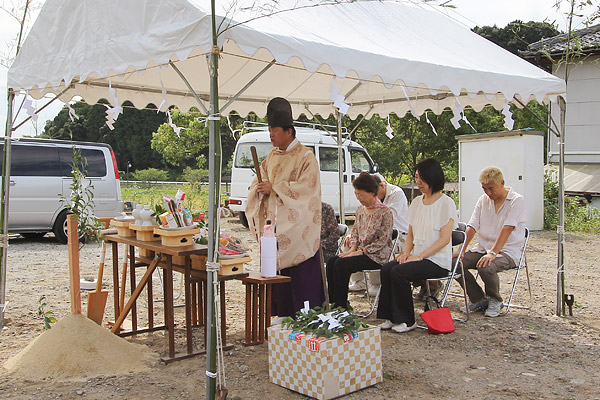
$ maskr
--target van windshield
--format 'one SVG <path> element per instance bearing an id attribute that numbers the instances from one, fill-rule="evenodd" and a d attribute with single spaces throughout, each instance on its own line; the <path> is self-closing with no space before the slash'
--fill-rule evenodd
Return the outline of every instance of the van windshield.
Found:
<path id="1" fill-rule="evenodd" d="M 253 162 L 252 155 L 250 149 L 251 146 L 255 146 L 260 164 L 266 157 L 268 153 L 273 147 L 271 143 L 268 143 L 243 143 L 238 145 L 234 166 L 240 168 L 249 168 L 254 167 Z"/>

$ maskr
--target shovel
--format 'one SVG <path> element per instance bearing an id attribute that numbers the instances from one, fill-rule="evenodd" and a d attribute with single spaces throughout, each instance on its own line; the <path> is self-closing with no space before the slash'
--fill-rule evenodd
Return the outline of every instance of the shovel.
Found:
<path id="1" fill-rule="evenodd" d="M 106 242 L 103 243 L 102 253 L 100 262 L 97 282 L 95 291 L 90 292 L 88 296 L 88 304 L 87 317 L 101 326 L 108 295 L 108 291 L 102 289 L 102 282 L 106 251 Z"/>

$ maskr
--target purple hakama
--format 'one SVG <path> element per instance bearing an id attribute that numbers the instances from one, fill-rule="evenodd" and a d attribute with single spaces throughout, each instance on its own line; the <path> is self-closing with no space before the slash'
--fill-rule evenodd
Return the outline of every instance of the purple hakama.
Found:
<path id="1" fill-rule="evenodd" d="M 322 279 L 319 250 L 315 255 L 299 264 L 295 266 L 283 269 L 279 274 L 291 277 L 291 283 L 273 284 L 272 291 L 272 305 L 271 314 L 274 316 L 286 317 L 287 316 L 293 317 L 299 310 L 303 308 L 306 300 L 310 301 L 310 308 L 321 306 L 325 300 Z"/>

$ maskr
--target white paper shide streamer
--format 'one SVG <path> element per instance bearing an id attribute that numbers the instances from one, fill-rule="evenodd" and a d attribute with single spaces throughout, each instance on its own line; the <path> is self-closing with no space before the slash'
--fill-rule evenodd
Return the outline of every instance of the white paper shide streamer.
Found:
<path id="1" fill-rule="evenodd" d="M 77 115 L 75 111 L 69 103 L 66 103 L 66 107 L 68 108 L 68 112 L 70 120 L 73 122 L 76 120 L 79 120 L 79 116 Z"/>
<path id="2" fill-rule="evenodd" d="M 389 139 L 393 139 L 394 138 L 393 129 L 391 126 L 390 122 L 390 118 L 388 114 L 387 122 L 387 126 L 385 134 Z"/>
<path id="3" fill-rule="evenodd" d="M 110 130 L 113 130 L 114 128 L 113 124 L 117 119 L 119 115 L 123 112 L 123 108 L 119 104 L 119 102 L 116 96 L 116 91 L 112 87 L 112 83 L 110 78 L 109 81 L 109 96 L 111 100 L 114 105 L 113 107 L 105 104 L 106 109 L 106 123 Z"/>
<path id="4" fill-rule="evenodd" d="M 426 112 L 425 114 L 427 123 L 428 123 L 435 135 L 438 136 L 437 130 L 436 129 L 432 123 L 430 121 L 428 117 L 428 113 Z"/>
<path id="5" fill-rule="evenodd" d="M 504 116 L 504 125 L 508 130 L 512 130 L 514 126 L 514 120 L 512 114 L 510 110 L 510 106 L 508 103 L 504 108 L 502 112 Z"/>
<path id="6" fill-rule="evenodd" d="M 334 101 L 333 105 L 337 108 L 341 114 L 347 114 L 349 106 L 345 101 L 345 96 L 341 95 L 341 89 L 336 86 L 335 81 L 336 83 L 336 78 L 334 77 L 331 82 L 330 87 L 330 99 Z"/>
<path id="7" fill-rule="evenodd" d="M 23 107 L 28 115 L 30 116 L 33 121 L 37 121 L 38 117 L 38 114 L 36 114 L 36 108 L 35 108 L 31 99 L 28 93 L 27 92 L 25 99 L 23 103 Z"/>
<path id="8" fill-rule="evenodd" d="M 272 225 L 268 219 L 263 231 L 263 235 L 260 239 L 261 249 L 261 277 L 275 277 L 277 273 L 277 239 L 274 234 Z"/>

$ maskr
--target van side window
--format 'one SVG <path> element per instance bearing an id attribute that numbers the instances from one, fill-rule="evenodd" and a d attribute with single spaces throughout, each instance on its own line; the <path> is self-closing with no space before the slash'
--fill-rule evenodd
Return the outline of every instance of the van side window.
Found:
<path id="1" fill-rule="evenodd" d="M 338 172 L 338 148 L 319 147 L 319 162 L 321 171 L 327 171 Z M 345 155 L 344 152 L 342 158 L 344 163 L 344 171 L 346 170 L 345 163 Z"/>
<path id="2" fill-rule="evenodd" d="M 102 150 L 88 149 L 81 149 L 82 158 L 87 161 L 87 165 L 85 166 L 85 177 L 103 177 L 107 175 L 106 163 L 104 153 Z M 60 156 L 60 165 L 62 172 L 62 176 L 66 177 L 70 175 L 72 169 L 73 155 L 73 148 L 59 148 Z M 84 169 L 81 165 L 80 169 Z"/>
<path id="3" fill-rule="evenodd" d="M 372 166 L 369 160 L 366 155 L 363 151 L 351 150 L 351 154 L 352 170 L 353 173 L 359 173 L 363 171 L 372 172 Z"/>
<path id="4" fill-rule="evenodd" d="M 61 176 L 58 151 L 56 147 L 52 146 L 34 146 L 13 144 L 11 147 L 11 176 Z"/>
<path id="5" fill-rule="evenodd" d="M 254 166 L 250 148 L 251 146 L 255 146 L 257 151 L 257 155 L 260 163 L 264 160 L 269 152 L 273 147 L 271 143 L 247 143 L 239 144 L 236 153 L 234 162 L 234 166 L 238 168 L 253 168 Z"/>

